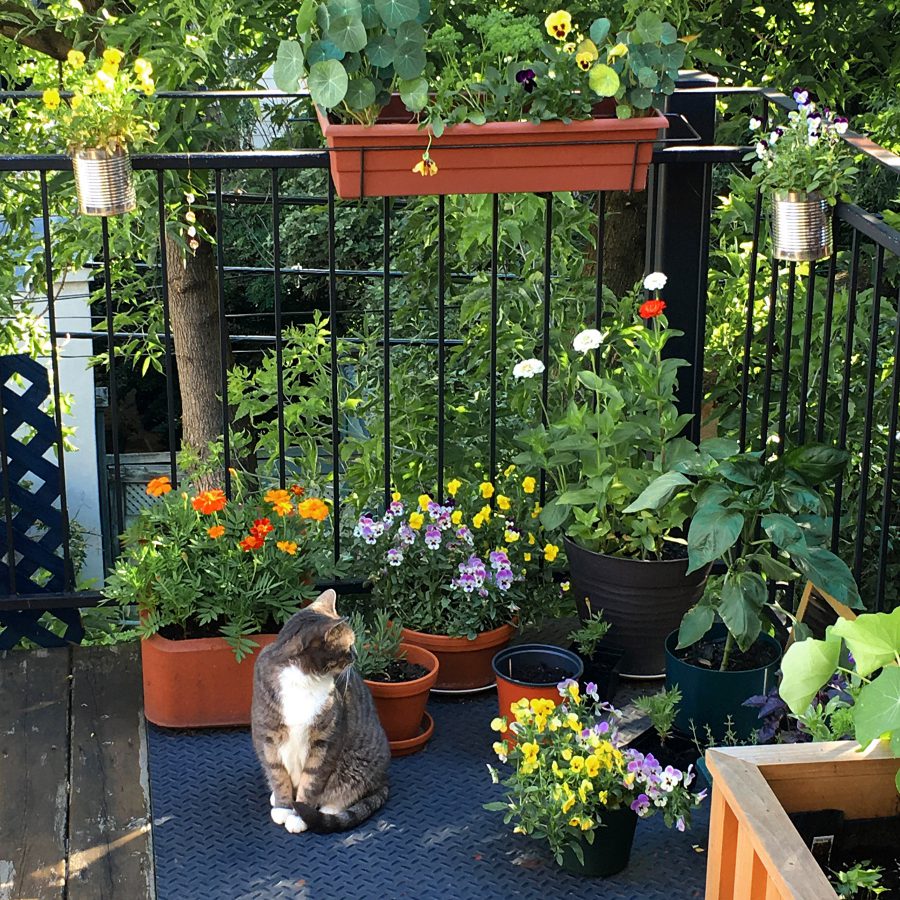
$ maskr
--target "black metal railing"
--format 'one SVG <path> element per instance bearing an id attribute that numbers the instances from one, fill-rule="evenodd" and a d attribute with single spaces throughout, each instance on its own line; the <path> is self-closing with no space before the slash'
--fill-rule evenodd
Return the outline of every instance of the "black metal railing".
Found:
<path id="1" fill-rule="evenodd" d="M 727 311 L 738 321 L 731 344 L 716 335 L 723 305 L 711 239 L 716 185 L 743 164 L 746 146 L 715 143 L 716 101 L 723 94 L 748 94 L 766 120 L 770 106 L 786 104 L 783 96 L 754 89 L 720 88 L 702 77 L 677 90 L 669 109 L 685 118 L 700 138 L 692 143 L 659 146 L 654 152 L 647 195 L 647 236 L 644 271 L 661 270 L 670 275 L 666 293 L 668 322 L 685 333 L 671 350 L 692 364 L 680 374 L 681 407 L 695 414 L 690 436 L 701 437 L 702 411 L 711 404 L 718 408 L 720 434 L 735 436 L 742 448 L 783 447 L 815 438 L 852 450 L 851 473 L 836 485 L 832 543 L 869 587 L 868 599 L 873 609 L 898 602 L 889 581 L 900 568 L 900 511 L 896 502 L 898 423 L 900 400 L 900 301 L 897 294 L 900 235 L 877 216 L 848 203 L 836 208 L 838 250 L 829 262 L 811 266 L 781 265 L 767 256 L 764 199 L 756 192 L 745 232 L 735 232 L 734 243 L 746 245 L 747 289 Z M 168 284 L 166 175 L 181 171 L 211 173 L 218 287 L 218 342 L 220 353 L 222 452 L 231 461 L 234 397 L 229 395 L 228 351 L 242 342 L 275 354 L 277 456 L 274 476 L 283 488 L 290 476 L 283 373 L 284 323 L 294 315 L 284 310 L 284 279 L 295 276 L 325 280 L 329 323 L 330 426 L 326 465 L 334 507 L 334 555 L 341 555 L 345 416 L 341 410 L 341 369 L 342 317 L 360 312 L 339 307 L 340 286 L 354 279 L 382 281 L 380 319 L 383 484 L 386 503 L 392 490 L 395 452 L 391 386 L 392 348 L 429 347 L 435 354 L 435 441 L 432 449 L 438 493 L 442 493 L 447 463 L 447 352 L 463 339 L 447 330 L 453 284 L 486 277 L 489 323 L 487 410 L 484 465 L 492 472 L 510 449 L 497 425 L 501 421 L 498 345 L 502 309 L 500 286 L 520 278 L 500 266 L 501 199 L 491 198 L 489 252 L 476 273 L 448 258 L 447 201 L 440 196 L 435 203 L 436 307 L 433 334 L 402 338 L 394 329 L 393 285 L 405 275 L 396 265 L 393 230 L 402 199 L 361 202 L 381 205 L 381 265 L 358 268 L 338 266 L 335 229 L 338 210 L 359 205 L 337 200 L 330 176 L 323 196 L 287 196 L 280 187 L 286 174 L 329 168 L 327 151 L 296 150 L 136 155 L 133 168 L 154 173 L 159 257 L 141 263 L 157 270 L 162 305 L 168 475 L 178 485 L 176 373 Z M 0 179 L 37 173 L 41 202 L 45 287 L 50 343 L 57 347 L 61 335 L 54 319 L 54 272 L 66 263 L 55 259 L 49 175 L 70 170 L 72 162 L 58 155 L 0 156 Z M 272 335 L 230 335 L 229 324 L 248 312 L 229 313 L 226 303 L 226 276 L 272 278 Z M 544 409 L 550 401 L 554 302 L 554 196 L 543 196 L 544 253 L 540 265 L 539 355 L 545 365 L 540 388 Z M 229 264 L 227 211 L 268 206 L 271 224 L 271 265 Z M 282 241 L 284 210 L 298 208 L 326 217 L 327 265 L 284 264 Z M 0 610 L 85 606 L 97 601 L 97 591 L 76 592 L 66 533 L 66 582 L 57 590 L 26 596 L 13 590 L 16 554 L 8 541 L 5 549 L 11 586 L 0 586 Z M 113 500 L 107 538 L 111 548 L 125 521 L 117 379 L 122 360 L 109 351 L 109 423 Z M 102 286 L 103 330 L 83 333 L 108 351 L 142 333 L 115 329 L 116 287 L 112 269 L 109 224 L 103 219 L 96 274 Z M 595 211 L 592 316 L 601 321 L 608 272 L 609 196 L 603 192 L 580 198 Z M 850 132 L 846 139 L 872 164 L 900 174 L 900 159 Z M 230 192 L 222 177 L 252 169 L 267 172 L 267 192 Z M 717 396 L 708 362 L 713 349 L 726 364 L 737 395 Z M 50 357 L 55 408 L 61 410 L 58 354 Z M 27 102 L 31 94 L 4 94 L 0 99 Z M 60 472 L 65 487 L 65 458 L 59 438 Z M 67 529 L 69 518 L 63 489 L 61 510 Z M 540 477 L 540 502 L 546 500 L 546 478 Z M 9 497 L 7 469 L 4 464 L 2 491 Z M 197 97 L 215 101 L 217 92 L 201 92 Z M 227 465 L 224 488 L 232 490 Z"/>

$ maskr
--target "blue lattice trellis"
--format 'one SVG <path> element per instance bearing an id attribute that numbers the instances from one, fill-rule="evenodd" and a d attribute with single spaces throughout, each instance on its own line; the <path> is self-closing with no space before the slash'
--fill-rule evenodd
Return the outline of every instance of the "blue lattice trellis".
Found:
<path id="1" fill-rule="evenodd" d="M 46 647 L 80 640 L 83 634 L 78 609 L 55 609 L 52 613 L 66 625 L 65 635 L 61 638 L 41 626 L 38 621 L 46 610 L 34 603 L 34 595 L 62 593 L 72 588 L 72 578 L 67 576 L 63 547 L 69 527 L 60 505 L 62 486 L 61 474 L 56 461 L 47 457 L 48 452 L 59 443 L 59 435 L 55 419 L 43 409 L 50 394 L 47 370 L 27 355 L 0 356 L 0 436 L 2 440 L 2 478 L 0 482 L 2 526 L 0 530 L 0 600 L 4 600 L 0 613 L 0 649 L 10 649 L 24 637 Z M 30 597 L 29 609 L 15 608 L 16 597 Z M 27 429 L 28 441 L 23 439 L 22 428 Z"/>

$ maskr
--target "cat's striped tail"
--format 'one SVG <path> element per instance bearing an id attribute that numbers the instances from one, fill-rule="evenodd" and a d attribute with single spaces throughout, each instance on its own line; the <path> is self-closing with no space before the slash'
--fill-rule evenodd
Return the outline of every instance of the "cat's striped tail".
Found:
<path id="1" fill-rule="evenodd" d="M 382 807 L 388 798 L 389 789 L 387 784 L 364 797 L 348 808 L 338 813 L 332 813 L 324 812 L 308 804 L 300 802 L 293 802 L 294 810 L 305 822 L 309 831 L 320 833 L 327 833 L 347 830 L 357 826 Z"/>

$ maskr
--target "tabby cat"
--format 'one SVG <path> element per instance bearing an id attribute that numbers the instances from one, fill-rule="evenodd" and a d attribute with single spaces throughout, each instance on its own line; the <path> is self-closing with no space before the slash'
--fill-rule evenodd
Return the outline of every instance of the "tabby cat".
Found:
<path id="1" fill-rule="evenodd" d="M 252 740 L 272 792 L 270 799 L 272 820 L 294 834 L 308 830 L 322 832 L 337 831 L 355 827 L 383 806 L 388 796 L 389 744 L 378 718 L 370 692 L 353 666 L 355 635 L 348 623 L 336 611 L 336 593 L 330 589 L 307 607 L 295 614 L 283 627 L 276 641 L 261 651 L 255 665 L 252 713 Z"/>

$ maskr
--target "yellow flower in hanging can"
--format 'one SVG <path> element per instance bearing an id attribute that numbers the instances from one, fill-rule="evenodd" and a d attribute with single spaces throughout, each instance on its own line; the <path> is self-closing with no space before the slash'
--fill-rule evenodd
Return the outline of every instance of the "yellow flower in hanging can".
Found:
<path id="1" fill-rule="evenodd" d="M 526 476 L 522 481 L 522 488 L 525 494 L 530 494 L 534 493 L 536 486 L 536 480 L 531 476 Z"/>
<path id="2" fill-rule="evenodd" d="M 549 543 L 544 546 L 544 556 L 547 562 L 553 562 L 557 558 L 559 551 L 559 546 Z"/>
<path id="3" fill-rule="evenodd" d="M 119 74 L 119 68 L 118 64 L 105 61 L 102 65 L 102 71 L 111 77 L 114 78 Z"/>
<path id="4" fill-rule="evenodd" d="M 421 160 L 411 169 L 413 173 L 426 177 L 435 176 L 438 172 L 438 166 L 430 157 L 426 151 Z"/>
<path id="5" fill-rule="evenodd" d="M 78 50 L 72 49 L 67 53 L 67 63 L 74 68 L 78 69 L 84 65 L 86 57 L 84 53 Z"/>
<path id="6" fill-rule="evenodd" d="M 459 489 L 462 485 L 462 482 L 458 479 L 452 479 L 447 485 L 447 490 L 449 495 L 455 497 Z"/>
<path id="7" fill-rule="evenodd" d="M 451 515 L 451 523 L 457 526 L 461 524 L 463 516 L 462 511 L 457 509 Z"/>
<path id="8" fill-rule="evenodd" d="M 54 88 L 45 89 L 42 95 L 42 99 L 43 103 L 48 109 L 53 110 L 57 109 L 60 105 L 61 99 L 59 91 Z"/>
<path id="9" fill-rule="evenodd" d="M 563 10 L 559 10 L 548 15 L 545 20 L 545 27 L 549 35 L 559 40 L 565 40 L 572 29 L 572 18 L 570 12 Z"/>
<path id="10" fill-rule="evenodd" d="M 418 512 L 413 512 L 409 518 L 409 525 L 414 530 L 420 530 L 424 522 L 424 518 L 422 514 Z"/>
<path id="11" fill-rule="evenodd" d="M 392 493 L 391 498 L 392 496 L 392 501 L 396 502 L 400 502 L 401 500 L 401 493 L 396 491 Z"/>
<path id="12" fill-rule="evenodd" d="M 108 93 L 114 90 L 114 78 L 102 69 L 96 72 L 94 79 L 95 86 L 103 93 Z"/>
<path id="13" fill-rule="evenodd" d="M 503 511 L 508 511 L 511 507 L 511 502 L 509 498 L 502 494 L 497 496 L 496 503 L 499 509 Z"/>
<path id="14" fill-rule="evenodd" d="M 490 499 L 494 495 L 495 489 L 491 482 L 481 482 L 479 489 L 482 498 L 486 499 Z"/>
<path id="15" fill-rule="evenodd" d="M 143 58 L 137 58 L 134 63 L 134 72 L 141 78 L 149 77 L 152 73 L 152 64 L 147 60 Z"/>
<path id="16" fill-rule="evenodd" d="M 115 48 L 106 48 L 103 53 L 103 60 L 107 63 L 118 66 L 124 57 L 123 52 Z"/>
<path id="17" fill-rule="evenodd" d="M 152 95 L 155 89 L 155 84 L 152 78 L 146 77 L 141 79 L 140 85 L 143 93 L 148 96 Z"/>
<path id="18" fill-rule="evenodd" d="M 432 501 L 430 496 L 426 494 L 421 494 L 418 498 L 418 503 L 419 507 L 423 512 L 427 510 L 428 506 Z"/>

